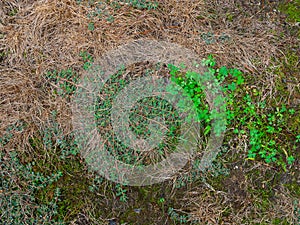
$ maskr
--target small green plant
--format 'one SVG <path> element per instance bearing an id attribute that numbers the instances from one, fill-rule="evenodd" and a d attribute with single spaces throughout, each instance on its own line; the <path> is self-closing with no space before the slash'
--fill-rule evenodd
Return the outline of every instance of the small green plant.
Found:
<path id="1" fill-rule="evenodd" d="M 133 7 L 140 9 L 149 9 L 147 10 L 156 9 L 158 6 L 158 2 L 155 1 L 155 2 L 144 0 L 121 0 L 121 2 L 127 3 Z"/>
<path id="2" fill-rule="evenodd" d="M 12 9 L 9 13 L 9 16 L 15 16 L 18 12 L 19 10 L 16 8 Z"/>
<path id="3" fill-rule="evenodd" d="M 104 178 L 97 175 L 96 174 L 95 178 L 94 178 L 91 186 L 89 186 L 89 190 L 92 192 L 96 192 L 99 191 L 99 186 L 104 182 Z"/>
<path id="4" fill-rule="evenodd" d="M 55 70 L 47 72 L 45 76 L 47 80 L 51 82 L 54 86 L 59 88 L 54 90 L 54 94 L 56 94 L 62 97 L 68 98 L 72 95 L 74 94 L 77 89 L 77 84 L 79 81 L 79 74 L 71 68 L 70 68 L 63 70 L 59 71 Z M 83 68 L 84 70 L 88 70 L 91 66 L 94 60 L 92 56 L 87 52 L 86 51 L 82 51 L 79 55 L 81 56 L 83 61 L 84 61 Z"/>
<path id="5" fill-rule="evenodd" d="M 295 114 L 295 109 L 288 109 L 286 105 L 282 105 L 272 110 L 266 109 L 265 102 L 255 103 L 252 98 L 260 94 L 254 89 L 252 95 L 248 93 L 243 93 L 245 80 L 241 71 L 235 68 L 229 69 L 224 66 L 216 69 L 216 63 L 212 56 L 202 61 L 203 65 L 208 67 L 208 73 L 210 77 L 214 77 L 217 84 L 222 86 L 222 92 L 226 98 L 221 95 L 217 95 L 214 103 L 221 104 L 225 98 L 226 102 L 227 129 L 232 129 L 234 134 L 238 136 L 243 135 L 247 135 L 249 140 L 250 147 L 248 150 L 248 159 L 252 160 L 261 159 L 268 163 L 276 164 L 286 170 L 286 165 L 292 165 L 295 159 L 290 153 L 294 150 L 290 147 L 278 145 L 278 140 L 283 137 L 282 134 L 287 128 L 287 119 Z M 184 91 L 185 95 L 192 99 L 194 107 L 197 112 L 199 121 L 204 122 L 204 135 L 207 135 L 211 130 L 210 122 L 218 118 L 220 113 L 209 109 L 209 107 L 206 101 L 205 88 L 203 84 L 206 79 L 204 74 L 199 74 L 189 71 L 185 73 L 180 72 L 183 67 L 180 68 L 173 65 L 169 65 L 170 72 L 172 81 L 181 87 Z M 222 131 L 225 127 L 214 126 L 215 131 Z M 299 141 L 299 135 L 294 134 L 297 143 Z M 188 104 L 180 103 L 179 106 L 184 108 Z M 242 99 L 236 102 L 236 98 Z"/>
<path id="6" fill-rule="evenodd" d="M 93 31 L 95 28 L 94 22 L 89 22 L 88 25 L 88 30 Z"/>
<path id="7" fill-rule="evenodd" d="M 127 202 L 128 198 L 128 196 L 126 194 L 127 190 L 123 188 L 124 187 L 120 184 L 116 184 L 116 196 L 119 197 L 120 201 L 123 202 Z"/>
<path id="8" fill-rule="evenodd" d="M 58 89 L 54 91 L 54 93 L 60 96 L 64 97 L 68 97 L 68 96 L 73 94 L 76 90 L 76 84 L 78 81 L 78 74 L 74 71 L 71 69 L 68 69 L 59 71 L 54 70 L 50 72 L 47 72 L 46 77 L 47 79 L 55 85 L 59 87 Z"/>
<path id="9" fill-rule="evenodd" d="M 174 208 L 170 207 L 168 209 L 168 214 L 171 219 L 175 222 L 177 222 L 181 224 L 185 224 L 189 223 L 194 224 L 198 221 L 195 221 L 191 220 L 190 215 L 188 214 L 184 214 L 176 212 L 176 210 Z"/>
<path id="10" fill-rule="evenodd" d="M 18 121 L 18 122 L 6 128 L 4 135 L 0 137 L 0 147 L 2 147 L 6 145 L 12 138 L 14 134 L 14 132 L 19 132 L 23 130 L 26 126 L 22 121 Z"/>
<path id="11" fill-rule="evenodd" d="M 162 197 L 158 199 L 158 203 L 161 204 L 163 204 L 165 202 L 165 198 Z"/>
<path id="12" fill-rule="evenodd" d="M 209 45 L 217 42 L 221 42 L 222 43 L 230 40 L 230 37 L 226 34 L 222 33 L 221 35 L 217 36 L 211 32 L 201 32 L 200 36 L 201 38 L 205 43 L 205 44 Z"/>
<path id="13" fill-rule="evenodd" d="M 94 59 L 91 54 L 90 54 L 86 51 L 81 51 L 79 55 L 81 56 L 83 61 L 84 61 L 83 69 L 85 70 L 89 70 L 91 68 L 92 64 L 94 61 Z"/>

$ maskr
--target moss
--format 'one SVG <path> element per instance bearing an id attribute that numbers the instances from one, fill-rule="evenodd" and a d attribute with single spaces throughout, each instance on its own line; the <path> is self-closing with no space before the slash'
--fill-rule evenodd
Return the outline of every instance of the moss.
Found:
<path id="1" fill-rule="evenodd" d="M 53 182 L 52 184 L 47 186 L 46 188 L 42 189 L 37 192 L 35 197 L 38 199 L 41 204 L 47 204 L 51 202 L 54 195 L 55 189 L 55 185 Z"/>
<path id="2" fill-rule="evenodd" d="M 51 174 L 55 171 L 62 171 L 63 175 L 59 180 L 39 190 L 34 194 L 39 203 L 48 204 L 52 201 L 56 189 L 59 188 L 61 194 L 57 203 L 57 211 L 56 220 L 60 219 L 66 222 L 74 220 L 79 213 L 89 208 L 93 209 L 93 218 L 116 217 L 129 224 L 136 224 L 136 220 L 141 224 L 154 224 L 166 215 L 167 207 L 157 203 L 160 197 L 168 199 L 168 204 L 173 204 L 174 200 L 167 194 L 171 193 L 171 189 L 161 184 L 154 185 L 147 187 L 126 187 L 126 194 L 128 198 L 127 202 L 121 202 L 116 195 L 116 184 L 108 181 L 101 183 L 94 184 L 91 173 L 88 172 L 86 167 L 82 162 L 79 156 L 70 155 L 64 159 L 61 158 L 61 152 L 59 148 L 54 148 L 44 149 L 44 144 L 40 137 L 35 137 L 30 139 L 31 146 L 34 151 L 29 154 L 23 155 L 23 163 L 35 162 L 34 171 L 39 172 L 47 176 Z M 137 213 L 135 209 L 141 209 L 141 213 Z M 155 216 L 151 217 L 147 216 L 149 212 Z M 99 196 L 104 196 L 104 198 L 99 199 Z M 91 186 L 96 188 L 91 190 Z"/>
<path id="3" fill-rule="evenodd" d="M 224 190 L 224 180 L 229 176 L 225 175 L 221 175 L 215 176 L 211 174 L 210 175 L 208 179 L 208 182 L 214 189 L 219 190 Z"/>
<path id="4" fill-rule="evenodd" d="M 148 187 L 142 187 L 138 188 L 139 196 L 139 200 L 145 202 L 143 201 L 148 202 L 155 203 L 157 198 L 157 193 L 158 193 L 160 189 L 158 185 L 156 186 L 151 186 L 150 188 Z"/>
<path id="5" fill-rule="evenodd" d="M 59 188 L 61 194 L 57 203 L 58 208 L 57 209 L 58 213 L 55 219 L 61 219 L 68 221 L 75 217 L 85 205 L 85 198 L 94 194 L 90 192 L 88 188 L 91 182 L 87 177 L 87 171 L 79 156 L 72 155 L 64 159 L 59 156 L 61 156 L 61 152 L 59 148 L 44 148 L 44 141 L 40 137 L 32 137 L 29 141 L 33 150 L 30 154 L 22 154 L 22 163 L 29 163 L 33 164 L 33 171 L 38 172 L 47 177 L 57 171 L 61 171 L 63 175 L 59 180 L 39 190 L 35 194 L 36 199 L 41 203 L 45 204 L 49 204 L 52 200 L 56 189 Z"/>
<path id="6" fill-rule="evenodd" d="M 289 183 L 284 185 L 285 187 L 289 189 L 290 192 L 298 198 L 300 198 L 300 185 L 296 182 L 298 181 L 293 180 L 293 181 Z"/>
<path id="7" fill-rule="evenodd" d="M 252 201 L 252 203 L 255 207 L 262 214 L 268 213 L 268 212 L 273 204 L 273 198 L 276 190 L 276 186 L 281 185 L 282 170 L 275 173 L 274 169 L 270 169 L 272 168 L 262 171 L 261 169 L 255 169 L 250 172 L 246 174 L 246 179 L 250 185 L 247 187 L 247 191 L 251 197 Z"/>
<path id="8" fill-rule="evenodd" d="M 289 225 L 290 223 L 285 219 L 280 218 L 276 218 L 272 220 L 272 224 L 275 225 Z"/>
<path id="9" fill-rule="evenodd" d="M 221 218 L 226 218 L 230 217 L 230 214 L 231 216 L 233 212 L 232 209 L 233 208 L 227 207 L 222 210 L 222 214 Z M 220 222 L 222 222 L 221 220 Z"/>
<path id="10" fill-rule="evenodd" d="M 58 160 L 50 165 L 53 169 L 55 166 L 58 170 L 62 171 L 64 175 L 60 178 L 57 182 L 47 186 L 46 188 L 42 189 L 36 194 L 36 198 L 40 201 L 48 204 L 52 199 L 55 189 L 59 188 L 61 193 L 60 200 L 57 204 L 58 206 L 58 219 L 68 220 L 76 216 L 84 206 L 85 203 L 84 198 L 91 194 L 88 188 L 91 181 L 86 178 L 86 174 L 87 172 L 82 165 L 79 160 L 80 159 L 68 159 L 64 161 L 64 163 Z M 44 170 L 48 167 L 44 165 Z M 39 162 L 36 163 L 39 164 Z"/>

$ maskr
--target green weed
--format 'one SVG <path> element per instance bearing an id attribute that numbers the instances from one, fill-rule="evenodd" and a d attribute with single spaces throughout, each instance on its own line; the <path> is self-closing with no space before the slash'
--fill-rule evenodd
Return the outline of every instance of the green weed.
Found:
<path id="1" fill-rule="evenodd" d="M 279 10 L 288 15 L 288 19 L 291 21 L 296 22 L 300 22 L 300 0 L 295 0 L 293 1 L 289 1 L 289 3 L 285 4 L 282 3 L 279 8 Z"/>
<path id="2" fill-rule="evenodd" d="M 208 66 L 208 73 L 216 78 L 218 84 L 222 85 L 222 90 L 226 98 L 227 129 L 232 130 L 238 136 L 243 135 L 247 135 L 250 146 L 247 159 L 252 160 L 262 159 L 269 164 L 275 164 L 281 167 L 285 170 L 287 165 L 291 165 L 296 160 L 292 154 L 295 145 L 284 145 L 278 144 L 286 142 L 284 132 L 288 131 L 288 121 L 295 113 L 294 109 L 288 109 L 286 105 L 278 106 L 272 109 L 266 107 L 264 102 L 256 103 L 252 98 L 259 95 L 255 89 L 252 94 L 248 93 L 243 93 L 245 80 L 240 70 L 234 69 L 229 69 L 226 67 L 215 68 L 216 63 L 212 57 L 210 57 L 203 61 L 203 65 Z M 183 88 L 187 96 L 191 98 L 194 103 L 194 106 L 198 114 L 199 121 L 205 122 L 205 136 L 209 133 L 211 129 L 210 123 L 213 119 L 218 118 L 219 113 L 210 111 L 205 99 L 205 88 L 199 80 L 202 75 L 189 71 L 184 74 L 180 73 L 180 68 L 173 65 L 169 65 L 170 73 L 172 77 L 172 81 Z M 289 142 L 297 142 L 297 133 L 293 133 L 289 138 Z M 217 96 L 217 103 L 221 103 L 224 100 L 222 96 Z M 225 127 L 214 127 L 216 131 L 222 131 Z M 239 97 L 239 101 L 235 100 Z M 181 107 L 186 105 L 182 104 Z"/>

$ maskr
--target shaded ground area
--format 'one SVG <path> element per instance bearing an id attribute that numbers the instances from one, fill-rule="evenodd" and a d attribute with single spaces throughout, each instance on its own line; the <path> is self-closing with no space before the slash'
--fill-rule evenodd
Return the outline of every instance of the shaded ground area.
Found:
<path id="1" fill-rule="evenodd" d="M 299 11 L 300 1 L 235 1 L 231 0 L 183 1 L 170 0 L 154 3 L 150 1 L 87 1 L 57 0 L 53 1 L 5 0 L 0 2 L 0 155 L 1 162 L 0 205 L 0 220 L 5 224 L 293 224 L 300 224 L 300 120 Z M 77 81 L 95 59 L 100 58 L 105 52 L 140 37 L 177 43 L 196 52 L 202 59 L 213 53 L 218 67 L 225 66 L 243 71 L 245 83 L 236 91 L 234 104 L 228 106 L 236 117 L 227 131 L 221 151 L 210 170 L 206 173 L 197 170 L 196 164 L 187 166 L 172 179 L 160 184 L 144 187 L 130 187 L 111 182 L 90 171 L 83 157 L 79 154 L 72 130 L 72 114 L 70 105 Z M 262 156 L 253 160 L 249 155 L 254 139 L 247 126 L 251 121 L 243 109 L 251 108 L 249 101 L 244 99 L 245 94 L 252 98 L 255 114 L 262 118 L 256 126 L 265 131 L 263 140 L 274 140 L 276 144 L 262 143 L 276 150 L 282 164 L 266 162 Z M 120 77 L 124 80 L 146 73 L 158 74 L 153 63 L 142 63 L 123 68 L 103 94 L 109 107 L 111 93 L 121 88 Z M 147 126 L 138 120 L 132 124 L 137 128 Z M 103 130 L 111 130 L 109 123 Z"/>

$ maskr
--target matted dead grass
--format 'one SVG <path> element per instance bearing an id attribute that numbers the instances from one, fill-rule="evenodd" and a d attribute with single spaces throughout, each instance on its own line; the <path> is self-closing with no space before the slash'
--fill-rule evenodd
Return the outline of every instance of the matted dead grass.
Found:
<path id="1" fill-rule="evenodd" d="M 35 116 L 43 121 L 53 108 L 47 106 L 47 91 L 42 92 L 39 88 L 44 82 L 43 75 L 47 71 L 54 69 L 63 69 L 71 67 L 80 70 L 80 64 L 79 51 L 88 49 L 96 58 L 108 50 L 132 40 L 139 38 L 149 38 L 174 42 L 182 45 L 195 51 L 200 57 L 204 57 L 211 53 L 215 54 L 217 59 L 225 65 L 236 65 L 244 71 L 258 74 L 269 65 L 271 57 L 278 54 L 278 41 L 274 42 L 274 37 L 269 34 L 265 23 L 256 18 L 241 18 L 234 19 L 235 23 L 231 24 L 225 19 L 223 14 L 219 15 L 217 11 L 213 14 L 208 11 L 213 8 L 202 1 L 188 1 L 184 4 L 180 1 L 161 1 L 159 10 L 153 11 L 140 10 L 127 6 L 123 7 L 116 12 L 108 4 L 107 9 L 116 18 L 112 24 L 103 19 L 96 19 L 94 32 L 87 29 L 89 21 L 86 14 L 93 9 L 87 6 L 79 5 L 74 1 L 58 0 L 54 1 L 5 1 L 1 3 L 2 27 L 2 33 L 4 37 L 0 40 L 1 52 L 9 52 L 8 57 L 2 62 L 1 75 L 1 95 L 3 100 L 1 109 L 2 123 L 1 127 L 3 128 L 19 119 L 31 120 Z M 224 33 L 229 37 L 229 41 L 220 42 L 220 41 L 207 45 L 199 34 L 208 32 L 214 33 L 216 39 Z M 7 16 L 14 8 L 19 12 L 14 16 Z M 224 6 L 234 7 L 233 2 L 229 1 Z M 60 113 L 64 114 L 68 110 L 64 110 Z M 221 5 L 214 10 L 220 10 Z M 276 26 L 269 23 L 269 27 Z M 65 118 L 69 116 L 61 115 Z"/>
<path id="2" fill-rule="evenodd" d="M 281 53 L 278 50 L 278 40 L 268 32 L 275 24 L 266 24 L 255 17 L 234 19 L 235 23 L 229 23 L 222 13 L 219 16 L 217 11 L 223 6 L 216 7 L 213 15 L 209 10 L 213 8 L 202 1 L 188 1 L 183 4 L 179 1 L 161 1 L 159 10 L 153 11 L 139 10 L 126 6 L 114 12 L 112 7 L 108 5 L 107 9 L 115 18 L 113 24 L 103 19 L 94 19 L 95 28 L 92 32 L 87 29 L 89 21 L 86 14 L 93 9 L 87 6 L 79 5 L 74 1 L 60 0 L 53 1 L 2 1 L 2 33 L 4 37 L 0 40 L 1 52 L 9 52 L 8 57 L 2 62 L 1 75 L 1 95 L 3 100 L 1 110 L 2 122 L 1 127 L 3 128 L 19 119 L 28 119 L 35 116 L 43 120 L 53 108 L 47 106 L 47 90 L 42 91 L 38 88 L 45 82 L 43 76 L 47 71 L 55 69 L 65 69 L 70 67 L 80 70 L 80 61 L 79 52 L 86 49 L 93 54 L 95 58 L 99 57 L 108 50 L 138 38 L 148 38 L 168 41 L 177 43 L 195 51 L 200 57 L 204 57 L 211 53 L 215 54 L 218 61 L 225 65 L 236 65 L 245 72 L 251 72 L 254 76 L 270 65 L 270 58 Z M 212 32 L 217 40 L 222 34 L 226 34 L 229 40 L 224 42 L 218 41 L 207 45 L 201 37 L 201 33 Z M 8 16 L 6 12 L 14 9 L 18 8 L 18 13 L 14 16 Z M 224 6 L 234 7 L 233 2 L 229 1 Z M 68 118 L 65 114 L 61 116 Z"/>
<path id="3" fill-rule="evenodd" d="M 275 83 L 276 75 L 268 72 L 266 77 L 262 77 L 266 69 L 272 65 L 272 58 L 277 58 L 285 56 L 280 49 L 288 43 L 297 43 L 293 38 L 282 40 L 278 39 L 276 33 L 283 31 L 277 13 L 261 7 L 258 1 L 250 1 L 246 3 L 229 0 L 220 1 L 212 0 L 209 4 L 202 1 L 186 1 L 168 0 L 159 1 L 159 8 L 155 10 L 140 10 L 125 4 L 118 10 L 107 4 L 105 9 L 115 18 L 112 23 L 102 18 L 93 18 L 95 27 L 93 31 L 88 29 L 88 24 L 92 21 L 86 15 L 94 9 L 95 5 L 89 5 L 86 0 L 81 6 L 71 0 L 35 0 L 11 1 L 5 0 L 0 2 L 0 53 L 5 55 L 0 57 L 0 136 L 4 133 L 7 127 L 14 124 L 18 121 L 23 121 L 28 125 L 24 131 L 16 135 L 6 147 L 7 151 L 16 147 L 21 151 L 30 151 L 29 137 L 34 137 L 40 128 L 49 120 L 51 113 L 54 109 L 58 111 L 58 121 L 64 128 L 64 132 L 69 133 L 72 129 L 71 122 L 71 113 L 68 101 L 62 98 L 54 97 L 51 93 L 51 88 L 56 88 L 48 85 L 44 75 L 48 70 L 72 68 L 78 72 L 82 72 L 82 61 L 79 55 L 80 51 L 87 50 L 97 59 L 107 51 L 132 40 L 147 38 L 172 42 L 176 43 L 193 50 L 202 58 L 212 53 L 220 64 L 234 66 L 252 75 L 258 86 L 266 87 L 264 97 L 271 96 L 275 93 Z M 210 197 L 194 199 L 193 208 L 195 217 L 212 224 L 216 224 L 222 215 L 222 201 L 216 202 Z M 214 33 L 214 42 L 208 44 L 205 35 L 209 32 Z M 231 221 L 237 221 L 237 217 L 242 218 L 248 209 L 244 209 L 241 213 L 233 217 Z M 284 204 L 284 213 L 288 213 L 291 208 L 287 200 Z M 285 196 L 280 196 L 277 201 L 284 201 Z M 227 40 L 221 41 L 225 34 Z M 234 12 L 229 15 L 227 11 Z"/>

